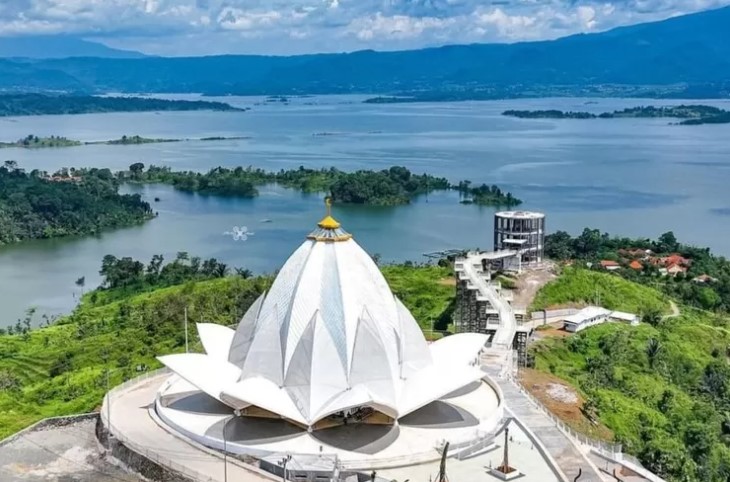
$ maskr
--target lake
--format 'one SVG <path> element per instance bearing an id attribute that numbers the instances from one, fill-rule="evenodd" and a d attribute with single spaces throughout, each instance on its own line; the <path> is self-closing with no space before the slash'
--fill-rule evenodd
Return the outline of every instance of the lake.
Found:
<path id="1" fill-rule="evenodd" d="M 198 141 L 132 146 L 96 145 L 57 149 L 2 149 L 2 160 L 14 159 L 25 169 L 95 166 L 120 170 L 135 162 L 170 166 L 174 169 L 206 170 L 216 166 L 251 165 L 268 169 L 335 166 L 343 170 L 378 169 L 401 164 L 414 171 L 498 185 L 526 201 L 522 208 L 546 211 L 549 232 L 561 229 L 578 234 L 586 225 L 622 235 L 655 237 L 671 229 L 684 242 L 705 246 L 728 256 L 730 249 L 730 125 L 677 126 L 664 119 L 530 120 L 501 117 L 505 109 L 558 109 L 599 113 L 639 105 L 678 105 L 679 101 L 612 99 L 543 99 L 477 102 L 369 105 L 356 96 L 293 98 L 289 104 L 266 103 L 263 98 L 211 98 L 251 108 L 248 112 L 173 112 L 0 118 L 0 141 L 14 140 L 32 133 L 39 136 L 59 135 L 84 141 L 108 140 L 127 135 L 167 138 L 198 138 L 212 136 L 242 136 L 246 139 L 209 142 Z M 321 195 L 309 195 L 273 186 L 262 187 L 260 197 L 249 200 L 200 196 L 178 192 L 164 185 L 123 188 L 143 194 L 160 216 L 142 226 L 108 232 L 96 238 L 43 240 L 0 249 L 0 327 L 15 322 L 29 306 L 36 306 L 39 313 L 60 314 L 73 308 L 79 292 L 73 281 L 85 275 L 88 290 L 99 282 L 98 272 L 103 255 L 131 256 L 146 262 L 158 252 L 170 260 L 178 250 L 202 257 L 215 257 L 231 265 L 268 273 L 280 267 L 324 213 Z M 435 193 L 406 206 L 384 208 L 335 206 L 334 214 L 368 252 L 381 254 L 383 261 L 422 260 L 425 252 L 464 247 L 491 248 L 493 208 L 460 205 L 456 193 Z M 253 233 L 245 242 L 230 236 L 235 225 Z M 730 101 L 701 102 L 730 109 Z"/>

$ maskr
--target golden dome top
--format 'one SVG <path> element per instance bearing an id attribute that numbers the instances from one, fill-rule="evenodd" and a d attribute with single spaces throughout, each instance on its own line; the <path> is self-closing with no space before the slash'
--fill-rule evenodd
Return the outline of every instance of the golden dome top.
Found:
<path id="1" fill-rule="evenodd" d="M 317 241 L 345 241 L 353 238 L 350 234 L 341 229 L 341 224 L 331 216 L 331 199 L 327 196 L 325 199 L 325 203 L 327 211 L 326 216 L 317 224 L 318 229 L 309 234 L 308 238 Z"/>
<path id="2" fill-rule="evenodd" d="M 323 218 L 318 224 L 319 227 L 325 229 L 337 229 L 341 227 L 340 223 L 336 220 L 329 214 Z"/>

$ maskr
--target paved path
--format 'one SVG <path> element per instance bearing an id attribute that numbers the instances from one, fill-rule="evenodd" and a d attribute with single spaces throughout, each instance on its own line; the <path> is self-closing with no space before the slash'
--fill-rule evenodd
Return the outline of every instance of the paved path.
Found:
<path id="1" fill-rule="evenodd" d="M 223 457 L 218 454 L 173 435 L 161 427 L 151 418 L 148 408 L 155 399 L 155 395 L 160 385 L 168 378 L 170 374 L 164 374 L 131 386 L 112 395 L 111 400 L 110 417 L 114 435 L 121 440 L 128 439 L 155 455 L 171 460 L 188 471 L 202 475 L 199 481 L 224 482 L 224 468 Z M 240 482 L 252 482 L 280 480 L 274 476 L 260 473 L 253 468 L 228 458 L 227 473 L 228 480 Z M 102 407 L 102 418 L 106 420 L 107 409 L 106 404 Z M 170 466 L 166 462 L 162 461 L 162 465 Z M 174 467 L 179 471 L 180 467 Z"/>
<path id="2" fill-rule="evenodd" d="M 529 428 L 542 443 L 570 482 L 572 482 L 582 468 L 582 474 L 578 482 L 601 482 L 605 480 L 599 473 L 595 467 L 569 438 L 557 428 L 554 422 L 540 410 L 510 381 L 505 377 L 499 377 L 503 369 L 501 365 L 493 363 L 494 358 L 485 360 L 485 370 L 488 374 L 502 389 L 505 399 L 505 404 L 523 424 Z"/>

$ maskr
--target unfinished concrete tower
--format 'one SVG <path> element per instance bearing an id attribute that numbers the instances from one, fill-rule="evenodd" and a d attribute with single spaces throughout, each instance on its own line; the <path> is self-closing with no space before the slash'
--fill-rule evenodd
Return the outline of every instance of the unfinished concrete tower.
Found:
<path id="1" fill-rule="evenodd" d="M 495 213 L 494 224 L 494 251 L 500 251 L 507 250 L 520 252 L 520 260 L 523 265 L 530 265 L 542 262 L 544 254 L 545 222 L 545 214 L 536 212 L 520 211 L 504 211 Z"/>

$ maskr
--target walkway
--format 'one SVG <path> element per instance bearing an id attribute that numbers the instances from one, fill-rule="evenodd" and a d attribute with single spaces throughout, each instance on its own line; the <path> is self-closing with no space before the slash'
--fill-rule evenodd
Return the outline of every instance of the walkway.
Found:
<path id="1" fill-rule="evenodd" d="M 490 284 L 485 280 L 481 270 L 481 260 L 483 256 L 469 252 L 466 259 L 457 261 L 455 268 L 458 273 L 462 273 L 477 290 L 481 296 L 485 297 L 493 308 L 498 311 L 499 315 L 500 324 L 492 340 L 493 345 L 507 348 L 511 348 L 517 327 L 515 316 L 511 306 L 500 296 L 495 287 Z"/>
<path id="2" fill-rule="evenodd" d="M 542 443 L 565 475 L 572 482 L 582 468 L 582 475 L 577 481 L 582 482 L 603 482 L 604 480 L 594 466 L 571 440 L 557 428 L 554 422 L 531 402 L 504 374 L 504 367 L 487 354 L 483 359 L 484 364 L 483 368 L 487 373 L 499 386 L 503 392 L 505 405 L 525 426 L 529 428 Z"/>
<path id="3" fill-rule="evenodd" d="M 157 389 L 169 376 L 168 372 L 143 381 L 135 383 L 127 387 L 122 386 L 112 391 L 110 409 L 106 405 L 106 399 L 101 411 L 102 419 L 106 425 L 107 412 L 111 420 L 112 434 L 130 448 L 153 460 L 158 460 L 161 465 L 192 476 L 202 482 L 224 482 L 224 461 L 222 456 L 198 445 L 194 445 L 172 434 L 157 424 L 150 415 L 148 408 L 154 403 Z M 227 472 L 227 480 L 234 480 L 240 482 L 269 482 L 280 479 L 262 472 L 252 466 L 247 466 L 228 457 Z"/>

